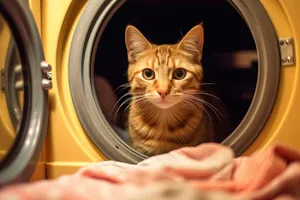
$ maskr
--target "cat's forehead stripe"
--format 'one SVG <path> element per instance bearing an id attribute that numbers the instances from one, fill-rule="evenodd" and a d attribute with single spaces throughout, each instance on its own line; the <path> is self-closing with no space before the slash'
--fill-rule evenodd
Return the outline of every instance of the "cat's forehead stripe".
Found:
<path id="1" fill-rule="evenodd" d="M 168 65 L 169 60 L 170 56 L 170 46 L 168 45 L 161 45 L 163 46 L 159 46 L 158 45 L 156 54 L 158 62 L 158 66 L 164 67 L 162 66 Z"/>
<path id="2" fill-rule="evenodd" d="M 157 47 L 156 52 L 156 57 L 157 63 L 155 63 L 155 66 L 159 66 L 160 64 L 160 58 L 159 47 Z"/>
<path id="3" fill-rule="evenodd" d="M 169 66 L 169 63 L 171 59 L 171 48 L 169 45 L 167 48 L 167 64 L 165 65 Z"/>

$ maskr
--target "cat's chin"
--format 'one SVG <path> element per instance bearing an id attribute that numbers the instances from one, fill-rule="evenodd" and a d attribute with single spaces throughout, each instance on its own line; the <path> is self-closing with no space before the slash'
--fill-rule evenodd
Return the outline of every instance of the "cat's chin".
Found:
<path id="1" fill-rule="evenodd" d="M 157 108 L 162 109 L 169 109 L 173 107 L 178 103 L 176 102 L 165 102 L 161 101 L 159 102 L 155 102 L 154 104 Z"/>
<path id="2" fill-rule="evenodd" d="M 181 100 L 180 98 L 172 96 L 171 95 L 166 97 L 167 98 L 163 99 L 159 96 L 158 95 L 154 96 L 153 96 L 147 100 L 150 102 L 156 107 L 160 109 L 169 109 L 173 107 L 178 104 Z"/>

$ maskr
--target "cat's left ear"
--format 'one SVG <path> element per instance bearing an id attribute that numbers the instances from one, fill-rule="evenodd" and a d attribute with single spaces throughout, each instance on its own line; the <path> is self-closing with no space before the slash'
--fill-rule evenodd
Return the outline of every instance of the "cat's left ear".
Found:
<path id="1" fill-rule="evenodd" d="M 202 57 L 202 53 L 204 42 L 204 32 L 203 23 L 202 23 L 193 27 L 184 37 L 179 43 L 177 47 L 177 48 L 186 52 L 191 55 L 194 59 L 199 62 L 200 61 Z"/>

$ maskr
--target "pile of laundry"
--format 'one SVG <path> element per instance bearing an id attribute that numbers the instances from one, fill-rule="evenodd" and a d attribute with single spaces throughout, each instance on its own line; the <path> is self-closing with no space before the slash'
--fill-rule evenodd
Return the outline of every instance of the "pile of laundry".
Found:
<path id="1" fill-rule="evenodd" d="M 117 200 L 151 200 L 149 199 L 162 200 L 168 199 L 177 200 L 181 199 L 188 200 L 230 200 L 293 200 L 300 199 L 300 152 L 287 146 L 276 144 L 262 151 L 259 151 L 249 156 L 234 158 L 234 152 L 229 148 L 220 144 L 208 143 L 193 147 L 183 148 L 169 153 L 152 157 L 141 162 L 135 165 L 112 161 L 101 162 L 81 169 L 75 174 L 61 177 L 54 180 L 47 180 L 31 183 L 9 186 L 0 190 L 0 200 L 33 200 L 37 199 L 50 200 L 78 199 Z"/>

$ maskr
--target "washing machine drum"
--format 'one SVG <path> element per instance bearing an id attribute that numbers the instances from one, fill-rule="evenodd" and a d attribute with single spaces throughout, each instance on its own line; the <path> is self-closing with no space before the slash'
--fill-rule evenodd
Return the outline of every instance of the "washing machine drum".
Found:
<path id="1" fill-rule="evenodd" d="M 47 90 L 52 87 L 51 80 L 51 66 L 44 61 L 44 55 L 38 30 L 28 5 L 26 1 L 19 0 L 19 1 L 2 0 L 0 3 L 0 43 L 1 47 L 0 54 L 1 80 L 0 103 L 0 188 L 4 185 L 29 180 L 33 173 L 43 147 L 48 121 L 48 101 Z"/>
<path id="2" fill-rule="evenodd" d="M 158 42 L 166 43 L 160 35 L 172 37 L 165 27 L 173 23 L 174 27 L 169 31 L 179 30 L 180 26 L 189 21 L 185 19 L 180 20 L 186 15 L 196 13 L 206 13 L 212 15 L 219 15 L 218 19 L 209 24 L 204 18 L 204 26 L 206 31 L 215 26 L 221 26 L 222 17 L 227 19 L 221 7 L 215 13 L 219 0 L 213 3 L 209 1 L 184 1 L 185 4 L 191 4 L 195 11 L 176 16 L 178 9 L 184 9 L 184 5 L 178 3 L 183 1 L 167 1 L 163 3 L 156 1 L 118 1 L 100 2 L 96 0 L 91 0 L 87 4 L 80 18 L 76 28 L 70 50 L 69 63 L 69 81 L 72 98 L 78 117 L 88 136 L 103 154 L 110 159 L 132 163 L 136 163 L 147 157 L 135 151 L 127 145 L 110 125 L 104 115 L 95 95 L 95 86 L 93 80 L 93 73 L 97 71 L 111 82 L 114 88 L 119 84 L 119 78 L 124 75 L 123 70 L 120 77 L 114 77 L 118 67 L 117 62 L 121 62 L 127 66 L 126 53 L 124 42 L 124 34 L 127 23 L 139 24 L 145 32 L 152 27 L 154 29 L 159 26 L 164 29 L 163 33 L 153 31 L 153 37 L 157 36 Z M 262 4 L 259 0 L 229 0 L 221 2 L 233 10 L 231 16 L 238 19 L 237 24 L 242 21 L 248 32 L 243 32 L 234 22 L 230 27 L 230 21 L 225 22 L 224 29 L 209 33 L 216 35 L 212 36 L 206 33 L 208 42 L 204 44 L 209 47 L 208 43 L 215 44 L 213 48 L 220 42 L 218 46 L 222 52 L 222 46 L 233 46 L 244 42 L 241 34 L 251 34 L 257 60 L 254 86 L 255 90 L 246 111 L 231 133 L 222 143 L 229 146 L 239 155 L 245 151 L 258 136 L 268 120 L 278 93 L 281 63 L 281 56 L 277 36 L 269 16 Z M 207 9 L 195 6 L 197 2 L 209 4 L 211 9 Z M 287 47 L 291 46 L 292 40 L 284 39 L 280 42 Z M 283 65 L 294 65 L 294 60 L 285 58 Z M 168 7 L 174 7 L 173 14 L 165 13 Z M 225 32 L 233 34 L 235 38 L 220 37 L 222 35 L 231 36 Z M 123 55 L 124 61 L 115 58 L 116 55 Z M 109 61 L 110 67 L 105 66 L 105 59 Z M 142 17 L 137 16 L 133 17 L 135 12 L 139 12 Z M 195 21 L 188 24 L 189 28 L 193 27 Z M 164 21 L 164 17 L 169 20 L 173 18 L 177 20 Z M 129 7 L 136 4 L 137 9 Z M 159 20 L 155 16 L 163 16 Z M 125 19 L 132 17 L 130 21 Z M 113 69 L 107 71 L 108 67 Z M 86 38 L 80 40 L 76 38 Z M 120 49 L 120 54 L 116 53 Z"/>

